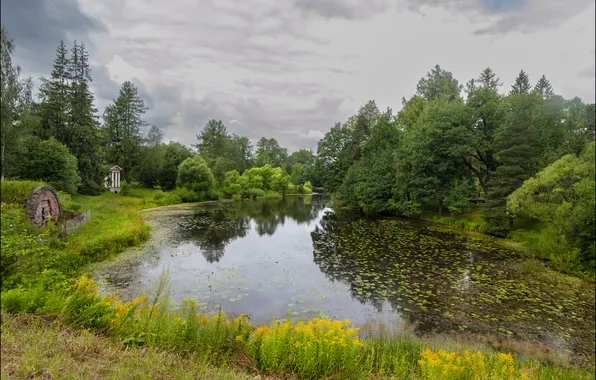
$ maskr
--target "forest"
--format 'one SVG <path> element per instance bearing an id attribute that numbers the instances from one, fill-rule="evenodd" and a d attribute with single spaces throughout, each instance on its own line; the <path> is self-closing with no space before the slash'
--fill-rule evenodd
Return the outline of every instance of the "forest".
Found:
<path id="1" fill-rule="evenodd" d="M 431 214 L 466 219 L 470 214 L 481 220 L 480 231 L 499 237 L 510 237 L 520 241 L 539 258 L 547 259 L 561 270 L 593 273 L 595 266 L 594 165 L 595 105 L 557 95 L 544 74 L 534 83 L 523 69 L 510 86 L 505 86 L 490 67 L 463 85 L 448 71 L 436 65 L 417 84 L 415 93 L 408 99 L 403 98 L 401 111 L 380 110 L 372 99 L 346 121 L 336 123 L 317 144 L 316 154 L 307 148 L 290 153 L 273 138 L 262 137 L 254 147 L 247 137 L 230 134 L 221 120 L 209 120 L 191 147 L 175 142 L 164 143 L 162 131 L 142 118 L 147 109 L 132 81 L 124 82 L 116 99 L 100 114 L 94 105 L 94 95 L 90 88 L 92 77 L 86 45 L 74 41 L 70 48 L 60 40 L 49 78 L 41 78 L 41 88 L 33 89 L 33 79 L 23 77 L 11 59 L 16 43 L 2 27 L 1 178 L 44 181 L 65 192 L 93 195 L 101 194 L 108 164 L 116 164 L 123 168 L 123 193 L 127 192 L 131 184 L 168 191 L 165 196 L 174 197 L 171 203 L 234 198 L 276 197 L 293 193 L 311 193 L 313 187 L 322 187 L 340 205 L 359 209 L 367 213 L 383 213 L 415 218 Z"/>
<path id="2" fill-rule="evenodd" d="M 41 86 L 37 90 L 38 101 L 34 100 L 33 79 L 22 77 L 19 67 L 11 61 L 16 43 L 2 26 L 2 97 L 1 134 L 2 178 L 40 180 L 51 184 L 59 190 L 74 194 L 99 195 L 103 190 L 108 165 L 119 165 L 123 170 L 123 193 L 134 183 L 144 187 L 176 191 L 175 197 L 188 202 L 218 198 L 223 195 L 238 197 L 275 196 L 288 192 L 307 193 L 312 191 L 309 181 L 315 157 L 309 149 L 302 149 L 290 154 L 273 138 L 260 138 L 255 149 L 248 138 L 229 133 L 221 120 L 210 120 L 204 127 L 191 148 L 176 142 L 163 143 L 163 132 L 156 125 L 150 125 L 142 118 L 147 109 L 134 84 L 129 81 L 123 83 L 116 99 L 100 114 L 94 105 L 94 95 L 90 87 L 92 76 L 88 53 L 84 44 L 74 41 L 70 49 L 63 41 L 59 42 L 49 78 L 40 78 Z"/>
<path id="3" fill-rule="evenodd" d="M 595 124 L 595 104 L 584 104 L 579 98 L 566 99 L 557 94 L 544 74 L 533 86 L 527 73 L 522 70 L 507 90 L 491 68 L 487 68 L 464 86 L 448 71 L 436 65 L 418 82 L 415 94 L 408 99 L 402 99 L 402 109 L 394 115 L 390 109 L 381 112 L 371 100 L 344 123 L 337 123 L 318 143 L 314 173 L 326 191 L 335 194 L 337 201 L 367 212 L 396 214 L 408 217 L 418 217 L 430 213 L 465 216 L 472 211 L 481 218 L 481 231 L 500 237 L 510 237 L 522 241 L 530 251 L 540 258 L 549 260 L 560 269 L 593 272 L 595 263 L 594 184 L 595 153 L 594 148 Z"/>

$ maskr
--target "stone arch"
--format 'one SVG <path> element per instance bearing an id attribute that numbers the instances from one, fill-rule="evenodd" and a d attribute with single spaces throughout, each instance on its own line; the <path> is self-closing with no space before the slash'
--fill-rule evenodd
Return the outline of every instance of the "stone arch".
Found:
<path id="1" fill-rule="evenodd" d="M 49 219 L 48 216 L 51 216 L 51 220 L 58 221 L 62 214 L 61 206 L 57 195 L 54 189 L 50 186 L 41 186 L 33 188 L 25 203 L 25 209 L 28 219 L 32 221 L 34 224 L 41 225 Z"/>

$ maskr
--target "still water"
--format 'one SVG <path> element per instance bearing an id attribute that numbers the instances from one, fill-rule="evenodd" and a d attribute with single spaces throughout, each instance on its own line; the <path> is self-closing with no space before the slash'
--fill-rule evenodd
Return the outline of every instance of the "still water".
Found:
<path id="1" fill-rule="evenodd" d="M 149 293 L 165 269 L 169 272 L 170 297 L 177 301 L 188 298 L 197 300 L 207 312 L 219 308 L 230 314 L 249 314 L 253 323 L 265 323 L 274 318 L 305 318 L 321 315 L 341 319 L 351 319 L 356 326 L 373 320 L 396 321 L 415 326 L 415 332 L 469 332 L 536 341 L 561 351 L 594 358 L 594 285 L 570 277 L 554 276 L 540 265 L 529 269 L 521 265 L 523 258 L 489 237 L 463 235 L 435 224 L 392 218 L 366 218 L 357 214 L 333 209 L 329 199 L 323 196 L 290 196 L 285 199 L 214 203 L 200 206 L 177 206 L 146 211 L 145 218 L 152 227 L 152 238 L 146 245 L 126 252 L 114 261 L 102 264 L 95 272 L 109 290 L 113 290 L 126 299 Z"/>

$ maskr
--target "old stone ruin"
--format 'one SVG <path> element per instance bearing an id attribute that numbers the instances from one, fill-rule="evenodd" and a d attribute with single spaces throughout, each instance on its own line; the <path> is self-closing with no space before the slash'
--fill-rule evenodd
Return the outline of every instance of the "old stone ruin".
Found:
<path id="1" fill-rule="evenodd" d="M 40 186 L 32 189 L 32 190 L 26 201 L 24 206 L 27 216 L 34 224 L 39 225 L 45 224 L 49 221 L 53 221 L 58 222 L 62 214 L 62 210 L 56 193 L 52 187 L 48 186 Z"/>

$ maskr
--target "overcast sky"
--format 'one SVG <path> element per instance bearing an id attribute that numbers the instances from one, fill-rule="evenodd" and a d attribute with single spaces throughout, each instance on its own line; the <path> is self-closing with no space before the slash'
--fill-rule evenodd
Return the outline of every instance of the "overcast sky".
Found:
<path id="1" fill-rule="evenodd" d="M 121 83 L 127 80 L 134 81 L 150 110 L 145 118 L 162 129 L 166 138 L 189 145 L 196 142 L 196 136 L 209 119 L 222 119 L 230 131 L 249 137 L 255 142 L 262 136 L 275 138 L 291 151 L 301 148 L 316 149 L 316 141 L 338 121 L 344 121 L 368 100 L 375 99 L 380 109 L 400 110 L 402 97 L 410 97 L 415 91 L 416 82 L 438 63 L 464 84 L 490 65 L 504 83 L 502 92 L 507 91 L 520 69 L 525 69 L 533 83 L 544 73 L 558 93 L 568 98 L 577 96 L 592 104 L 595 98 L 595 0 L 343 0 L 78 0 L 2 0 L 1 21 L 16 41 L 15 60 L 26 74 L 36 77 L 49 74 L 57 43 L 62 39 L 70 46 L 74 38 L 87 44 L 91 54 L 93 86 L 100 111 L 116 97 Z"/>

